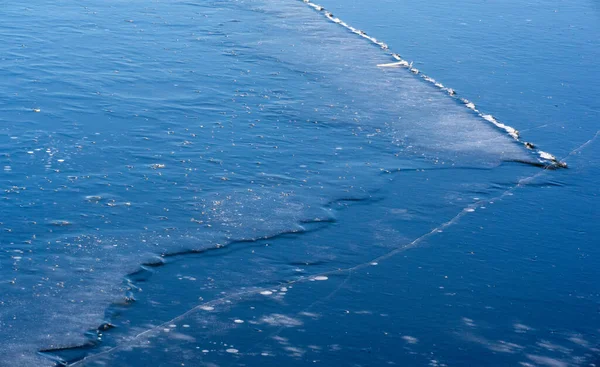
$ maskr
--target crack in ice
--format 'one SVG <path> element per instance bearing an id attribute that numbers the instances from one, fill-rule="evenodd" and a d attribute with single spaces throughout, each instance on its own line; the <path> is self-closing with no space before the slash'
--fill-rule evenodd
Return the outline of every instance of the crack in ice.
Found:
<path id="1" fill-rule="evenodd" d="M 518 130 L 497 120 L 494 116 L 484 113 L 477 109 L 474 103 L 465 98 L 457 97 L 454 89 L 445 86 L 441 83 L 423 73 L 418 69 L 413 67 L 413 63 L 405 60 L 397 53 L 390 52 L 388 44 L 369 35 L 365 32 L 350 25 L 334 15 L 324 7 L 308 0 L 300 0 L 315 10 L 321 13 L 329 20 L 368 40 L 382 49 L 392 56 L 397 61 L 390 63 L 386 63 L 377 65 L 378 67 L 387 68 L 399 67 L 407 69 L 414 74 L 419 76 L 424 80 L 459 101 L 466 107 L 491 124 L 504 131 L 516 141 L 520 143 L 528 149 L 536 153 L 540 162 L 554 168 L 567 168 L 567 164 L 563 161 L 558 159 L 553 155 L 547 152 L 537 149 L 535 145 L 529 142 L 522 140 Z"/>

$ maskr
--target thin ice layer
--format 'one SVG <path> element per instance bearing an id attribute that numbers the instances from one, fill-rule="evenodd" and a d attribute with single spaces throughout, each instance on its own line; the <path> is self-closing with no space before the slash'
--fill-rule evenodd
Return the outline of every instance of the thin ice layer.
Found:
<path id="1" fill-rule="evenodd" d="M 160 261 L 160 255 L 219 246 L 235 240 L 258 238 L 295 230 L 302 221 L 321 217 L 321 206 L 338 198 L 357 199 L 376 191 L 388 170 L 444 167 L 456 165 L 492 167 L 505 160 L 535 162 L 528 152 L 432 87 L 409 75 L 385 72 L 376 66 L 386 59 L 371 44 L 322 19 L 301 3 L 279 2 L 153 3 L 139 1 L 111 4 L 95 0 L 87 3 L 34 1 L 24 5 L 10 4 L 0 20 L 4 30 L 19 42 L 2 44 L 0 91 L 12 99 L 1 106 L 4 118 L 0 138 L 3 198 L 2 203 L 2 276 L 1 348 L 15 366 L 37 364 L 35 350 L 69 346 L 83 341 L 82 331 L 105 322 L 104 309 L 116 298 L 126 303 L 128 285 L 122 277 L 144 262 Z"/>

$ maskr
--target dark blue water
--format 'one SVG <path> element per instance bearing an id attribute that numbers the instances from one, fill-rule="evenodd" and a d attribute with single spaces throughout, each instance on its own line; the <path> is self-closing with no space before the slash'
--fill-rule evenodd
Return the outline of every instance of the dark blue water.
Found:
<path id="1" fill-rule="evenodd" d="M 594 366 L 600 358 L 599 174 L 598 119 L 600 112 L 600 9 L 594 1 L 467 3 L 323 0 L 332 15 L 387 44 L 389 51 L 329 20 L 326 13 L 297 0 L 185 2 L 105 1 L 35 1 L 24 4 L 1 3 L 0 18 L 0 210 L 0 366 L 79 366 L 386 365 L 435 366 Z M 468 108 L 461 97 L 474 103 L 479 112 L 519 131 L 518 139 Z M 396 61 L 394 51 L 421 71 L 416 75 L 403 67 L 379 67 Z M 423 79 L 422 72 L 456 91 L 455 96 Z"/>

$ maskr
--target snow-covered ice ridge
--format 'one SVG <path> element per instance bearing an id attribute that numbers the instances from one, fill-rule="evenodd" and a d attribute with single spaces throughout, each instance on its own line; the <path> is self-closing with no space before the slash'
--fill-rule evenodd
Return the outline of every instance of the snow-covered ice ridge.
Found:
<path id="1" fill-rule="evenodd" d="M 423 73 L 418 69 L 413 67 L 413 63 L 405 60 L 397 53 L 390 51 L 387 44 L 369 35 L 365 32 L 352 26 L 335 16 L 323 7 L 308 0 L 301 0 L 310 7 L 321 13 L 329 20 L 368 40 L 390 54 L 395 61 L 390 63 L 376 65 L 379 67 L 386 68 L 398 67 L 407 69 L 412 73 L 419 76 L 423 79 L 451 97 L 456 99 L 462 103 L 465 107 L 471 110 L 486 121 L 492 124 L 496 127 L 504 131 L 516 141 L 522 144 L 528 149 L 534 152 L 537 156 L 540 162 L 550 168 L 566 168 L 568 164 L 559 160 L 553 155 L 547 152 L 537 149 L 535 145 L 529 142 L 522 140 L 518 130 L 497 120 L 494 116 L 485 113 L 477 109 L 474 103 L 465 98 L 458 97 L 455 90 L 446 86 Z"/>

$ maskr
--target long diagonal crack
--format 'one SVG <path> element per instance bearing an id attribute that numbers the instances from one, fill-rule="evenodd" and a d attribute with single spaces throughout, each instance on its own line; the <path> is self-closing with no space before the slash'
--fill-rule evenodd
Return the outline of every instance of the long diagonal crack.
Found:
<path id="1" fill-rule="evenodd" d="M 389 46 L 384 42 L 374 37 L 369 35 L 365 32 L 350 25 L 334 15 L 324 7 L 308 0 L 301 0 L 309 6 L 325 16 L 329 20 L 368 40 L 379 47 L 390 55 L 396 61 L 389 63 L 376 65 L 383 68 L 398 67 L 407 69 L 412 73 L 419 76 L 425 81 L 431 84 L 449 96 L 456 99 L 460 102 L 467 108 L 489 123 L 504 131 L 516 141 L 520 143 L 526 148 L 530 150 L 538 156 L 538 160 L 545 165 L 551 168 L 566 168 L 567 164 L 562 160 L 557 159 L 554 155 L 538 149 L 535 145 L 522 139 L 518 130 L 497 120 L 493 115 L 484 113 L 477 108 L 474 103 L 467 99 L 458 96 L 455 90 L 444 85 L 440 82 L 425 74 L 413 66 L 413 62 L 409 62 L 403 59 L 400 55 L 389 50 Z"/>

